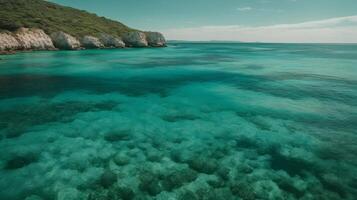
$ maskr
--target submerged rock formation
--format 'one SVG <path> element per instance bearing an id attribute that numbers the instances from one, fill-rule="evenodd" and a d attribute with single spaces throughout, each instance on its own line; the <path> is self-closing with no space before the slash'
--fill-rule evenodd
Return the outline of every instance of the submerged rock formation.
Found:
<path id="1" fill-rule="evenodd" d="M 146 34 L 146 38 L 149 46 L 156 47 L 165 47 L 166 45 L 166 41 L 164 37 L 161 33 L 157 32 L 147 32 Z"/>
<path id="2" fill-rule="evenodd" d="M 0 51 L 17 50 L 20 46 L 19 42 L 17 41 L 15 37 L 13 37 L 11 33 L 3 32 L 5 33 L 0 33 Z"/>
<path id="3" fill-rule="evenodd" d="M 32 50 L 48 50 L 55 49 L 55 48 L 51 39 L 44 31 L 40 29 L 35 29 L 21 28 L 14 33 L 14 34 L 20 45 L 20 48 L 17 49 Z"/>
<path id="4" fill-rule="evenodd" d="M 57 32 L 52 34 L 51 33 L 51 37 L 54 44 L 56 48 L 60 49 L 69 50 L 73 50 L 80 49 L 81 47 L 81 45 L 79 41 L 74 37 L 66 33 L 62 32 Z"/>
<path id="5" fill-rule="evenodd" d="M 123 48 L 125 47 L 125 43 L 123 42 L 121 38 L 115 37 L 111 35 L 107 34 L 103 34 L 105 33 L 101 34 L 99 38 L 102 43 L 105 47 L 118 48 Z"/>
<path id="6" fill-rule="evenodd" d="M 126 46 L 131 47 L 148 47 L 148 42 L 147 42 L 145 33 L 137 31 L 135 32 L 130 32 L 124 35 L 123 39 L 126 45 Z"/>
<path id="7" fill-rule="evenodd" d="M 85 36 L 80 40 L 82 47 L 83 47 L 87 49 L 103 48 L 104 46 L 100 41 L 98 38 L 91 36 Z"/>

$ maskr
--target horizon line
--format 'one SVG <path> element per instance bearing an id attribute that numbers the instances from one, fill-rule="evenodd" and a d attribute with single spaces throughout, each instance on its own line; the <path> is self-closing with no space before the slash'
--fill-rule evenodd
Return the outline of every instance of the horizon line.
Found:
<path id="1" fill-rule="evenodd" d="M 179 28 L 160 30 L 171 40 L 207 41 L 215 40 L 222 41 L 260 42 L 269 43 L 357 43 L 357 15 L 350 15 L 352 16 L 339 17 L 288 24 L 279 24 L 263 26 L 252 26 L 230 25 L 221 25 L 203 26 L 184 28 Z"/>

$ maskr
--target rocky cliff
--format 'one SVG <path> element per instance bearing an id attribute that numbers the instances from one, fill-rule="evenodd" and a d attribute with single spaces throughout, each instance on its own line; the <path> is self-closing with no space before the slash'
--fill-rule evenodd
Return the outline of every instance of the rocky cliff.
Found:
<path id="1" fill-rule="evenodd" d="M 146 47 L 163 47 L 167 45 L 164 37 L 161 33 L 140 31 L 127 26 L 122 23 L 81 10 L 59 5 L 50 1 L 42 0 L 0 0 L 0 51 L 3 53 L 14 51 L 27 50 L 50 50 L 54 49 L 69 50 L 100 48 Z"/>
<path id="2" fill-rule="evenodd" d="M 55 48 L 51 39 L 43 30 L 38 29 L 34 29 L 20 28 L 20 29 L 12 33 L 10 32 L 6 32 L 0 33 L 0 51 L 27 50 L 51 50 L 55 49 Z"/>
<path id="3" fill-rule="evenodd" d="M 0 51 L 4 51 L 17 50 L 20 46 L 19 42 L 17 40 L 13 35 L 12 33 L 4 32 L 2 33 L 0 33 Z"/>
<path id="4" fill-rule="evenodd" d="M 29 50 L 48 50 L 55 49 L 55 48 L 51 39 L 44 31 L 40 29 L 36 29 L 20 28 L 21 29 L 17 30 L 14 34 L 16 38 L 20 45 L 20 49 Z"/>
<path id="5" fill-rule="evenodd" d="M 93 36 L 85 36 L 80 40 L 81 42 L 81 44 L 83 48 L 89 49 L 104 48 L 104 46 L 100 41 L 99 39 Z"/>
<path id="6" fill-rule="evenodd" d="M 52 50 L 56 49 L 65 50 L 91 49 L 102 48 L 113 48 L 136 47 L 166 47 L 166 41 L 163 35 L 157 32 L 145 32 L 135 31 L 124 34 L 123 39 L 104 33 L 102 33 L 98 38 L 93 36 L 85 36 L 79 39 L 62 31 L 53 33 L 49 37 L 43 30 L 34 28 L 30 29 L 26 28 L 21 28 L 13 32 L 8 32 L 8 31 L 0 33 L 0 53 L 6 53 L 6 51 L 31 50 Z"/>
<path id="7" fill-rule="evenodd" d="M 123 48 L 125 47 L 125 43 L 123 42 L 121 38 L 112 36 L 113 35 L 105 34 L 101 34 L 99 38 L 102 43 L 105 47 L 112 48 Z"/>
<path id="8" fill-rule="evenodd" d="M 146 34 L 146 38 L 149 46 L 156 47 L 164 47 L 166 46 L 166 42 L 165 38 L 162 33 L 156 32 L 147 32 Z"/>
<path id="9" fill-rule="evenodd" d="M 66 50 L 73 50 L 80 49 L 81 47 L 81 43 L 74 37 L 68 34 L 61 31 L 60 32 L 56 32 L 51 34 L 51 38 L 56 48 Z"/>
<path id="10" fill-rule="evenodd" d="M 124 35 L 123 37 L 124 43 L 125 41 L 126 46 L 131 47 L 146 47 L 148 46 L 148 42 L 147 42 L 145 33 L 136 31 L 138 32 L 130 32 Z"/>

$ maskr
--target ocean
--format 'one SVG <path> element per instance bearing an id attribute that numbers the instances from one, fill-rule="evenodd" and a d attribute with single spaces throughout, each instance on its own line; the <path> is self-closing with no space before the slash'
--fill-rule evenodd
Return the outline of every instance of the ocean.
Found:
<path id="1" fill-rule="evenodd" d="M 215 43 L 173 43 L 166 48 L 118 49 L 99 50 L 31 52 L 0 56 L 0 200 L 7 200 L 132 200 L 156 199 L 161 200 L 240 200 L 269 199 L 273 200 L 316 199 L 357 199 L 357 45 L 305 44 Z"/>

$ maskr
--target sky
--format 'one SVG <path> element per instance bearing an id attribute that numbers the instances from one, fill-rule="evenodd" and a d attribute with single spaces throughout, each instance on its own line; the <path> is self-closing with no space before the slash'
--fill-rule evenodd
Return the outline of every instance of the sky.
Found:
<path id="1" fill-rule="evenodd" d="M 121 22 L 131 27 L 143 30 L 161 31 L 170 40 L 223 40 L 227 41 L 262 42 L 324 42 L 347 43 L 357 43 L 357 0 L 100 0 L 50 0 L 57 3 L 89 11 Z"/>

